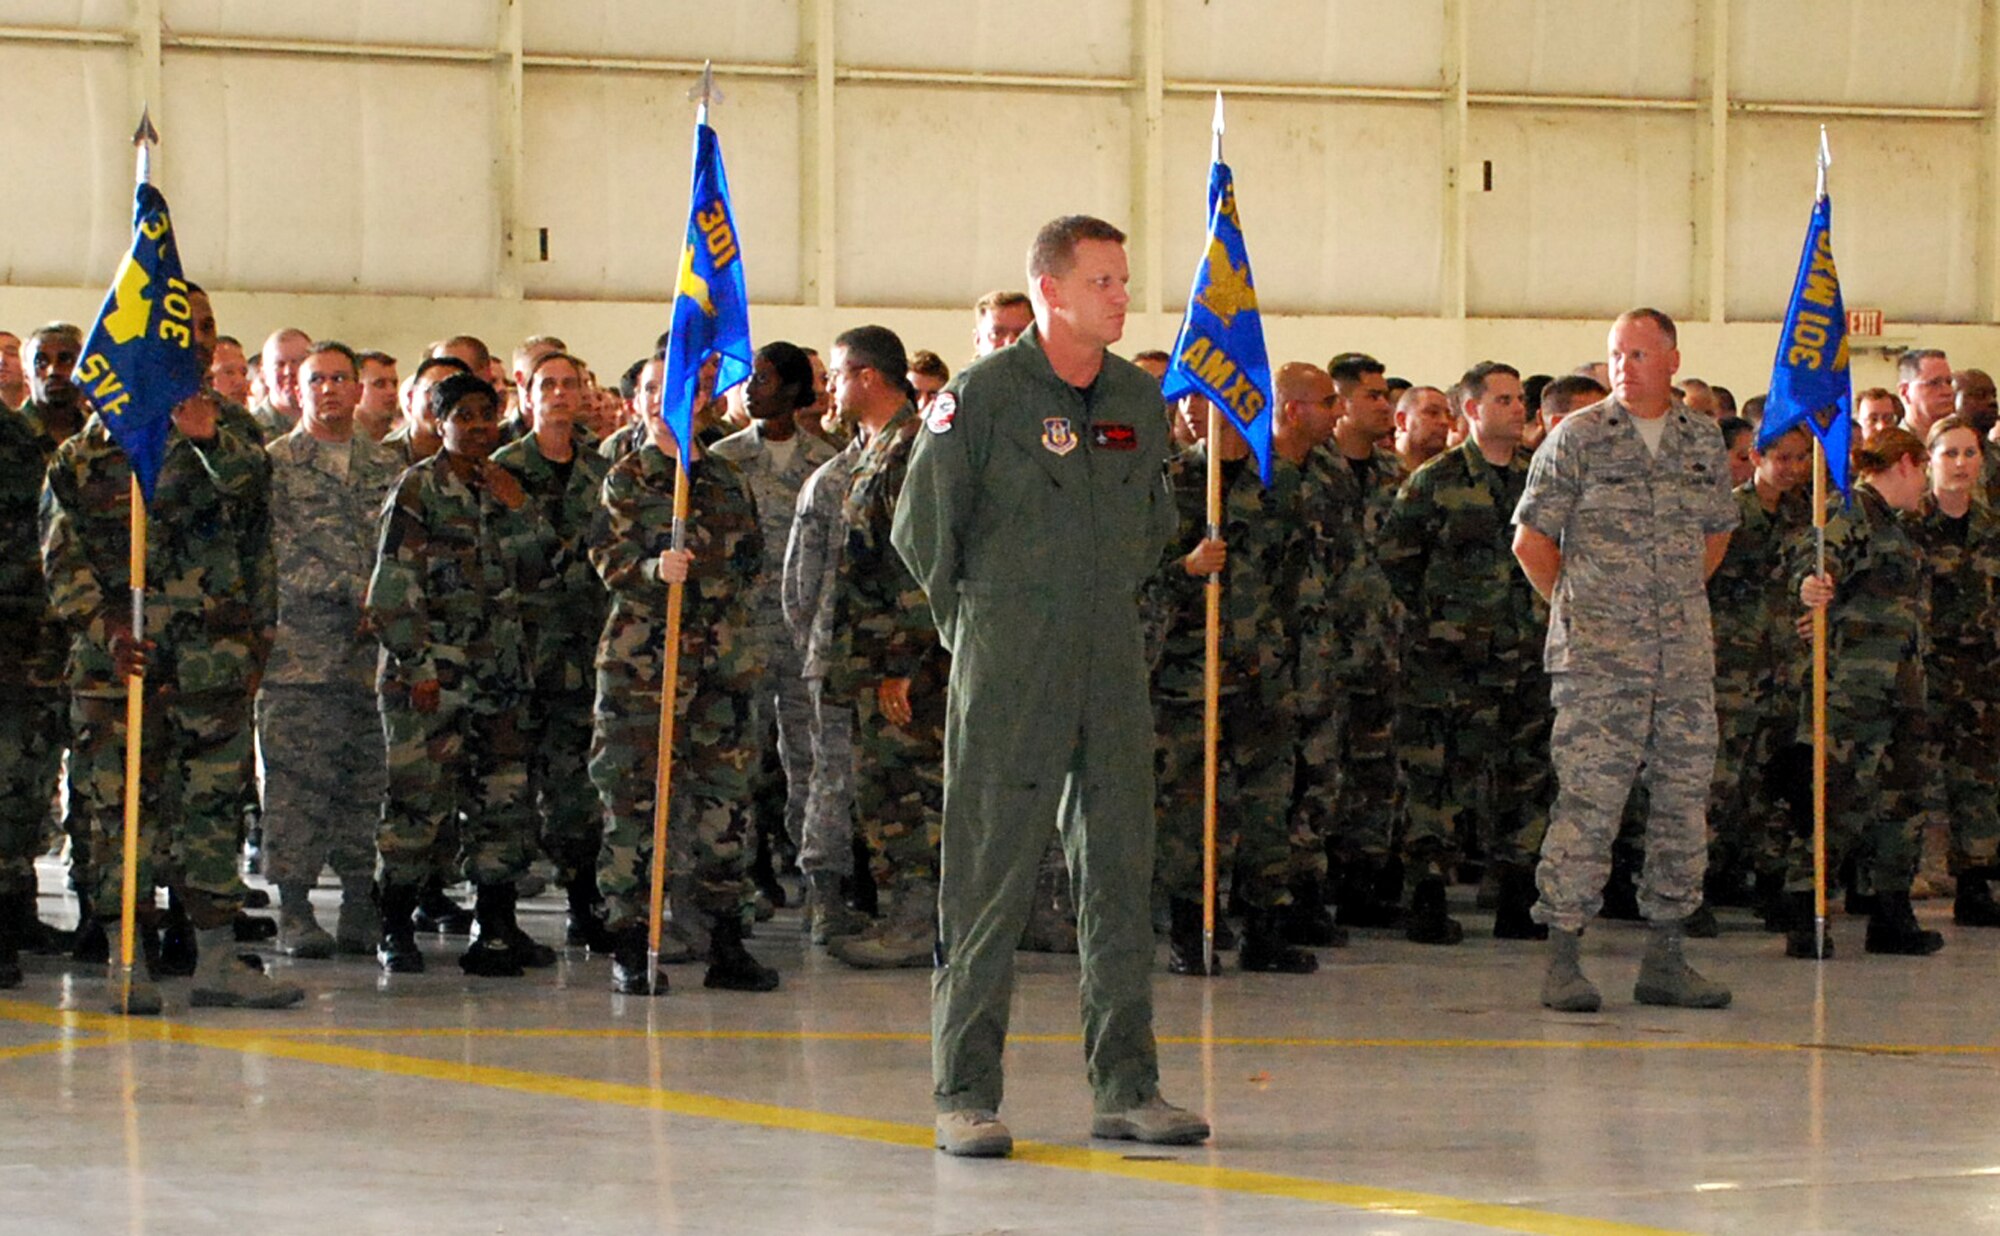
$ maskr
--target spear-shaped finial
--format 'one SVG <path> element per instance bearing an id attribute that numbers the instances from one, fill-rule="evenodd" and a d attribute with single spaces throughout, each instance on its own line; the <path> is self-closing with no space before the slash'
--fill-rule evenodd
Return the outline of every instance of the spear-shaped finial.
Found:
<path id="1" fill-rule="evenodd" d="M 1215 96 L 1215 106 L 1212 124 L 1212 162 L 1220 162 L 1222 158 L 1222 139 L 1225 129 L 1222 93 L 1218 90 Z"/>
<path id="2" fill-rule="evenodd" d="M 697 124 L 707 125 L 710 104 L 725 101 L 722 92 L 715 86 L 711 61 L 705 61 L 701 76 L 696 85 L 688 90 L 688 98 L 698 102 Z"/>
<path id="3" fill-rule="evenodd" d="M 132 136 L 132 141 L 137 151 L 137 181 L 142 184 L 150 182 L 150 148 L 161 140 L 150 119 L 150 113 L 148 105 L 142 109 L 142 116 Z"/>
<path id="4" fill-rule="evenodd" d="M 1819 150 L 1817 160 L 1817 178 L 1816 197 L 1823 199 L 1826 195 L 1827 172 L 1832 162 L 1826 127 L 1822 124 L 1819 129 Z"/>

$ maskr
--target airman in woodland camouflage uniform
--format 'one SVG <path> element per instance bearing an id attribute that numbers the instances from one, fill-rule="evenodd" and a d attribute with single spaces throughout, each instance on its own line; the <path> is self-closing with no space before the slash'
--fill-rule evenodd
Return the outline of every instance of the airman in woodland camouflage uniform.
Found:
<path id="1" fill-rule="evenodd" d="M 1399 456 L 1379 442 L 1394 430 L 1393 405 L 1387 393 L 1384 365 L 1366 354 L 1346 353 L 1332 359 L 1328 367 L 1345 410 L 1330 447 L 1339 457 L 1328 474 L 1338 489 L 1337 498 L 1361 533 L 1362 554 L 1341 577 L 1336 604 L 1348 633 L 1344 662 L 1334 668 L 1341 688 L 1337 798 L 1327 845 L 1334 866 L 1339 924 L 1360 927 L 1391 926 L 1398 916 L 1394 901 L 1378 885 L 1401 833 L 1401 794 L 1395 737 L 1401 675 L 1400 608 L 1377 560 L 1376 548 L 1388 509 L 1406 474 Z"/>
<path id="2" fill-rule="evenodd" d="M 1803 489 L 1812 459 L 1810 431 L 1802 426 L 1758 455 L 1756 475 L 1733 492 L 1741 520 L 1707 588 L 1715 637 L 1719 744 L 1709 809 L 1710 840 L 1705 899 L 1709 904 L 1741 904 L 1746 877 L 1756 876 L 1768 897 L 1782 880 L 1786 839 L 1778 809 L 1767 790 L 1763 772 L 1780 746 L 1794 740 L 1802 661 L 1794 625 L 1796 610 L 1786 574 L 1786 549 L 1810 522 L 1810 501 Z"/>
<path id="3" fill-rule="evenodd" d="M 409 706 L 408 684 L 395 658 L 384 650 L 378 668 L 377 702 L 387 754 L 387 785 L 383 808 L 385 818 L 405 819 L 423 809 L 413 804 L 434 798 L 437 769 L 429 754 L 440 713 L 419 713 Z M 406 468 L 433 456 L 443 447 L 438 425 L 431 419 L 430 390 L 450 374 L 471 372 L 464 362 L 453 356 L 432 356 L 419 362 L 405 392 L 403 421 L 383 442 Z M 420 880 L 418 908 L 413 921 L 418 929 L 460 935 L 471 927 L 471 914 L 445 894 L 445 885 L 457 881 L 458 824 L 453 816 L 440 823 L 429 869 Z M 395 940 L 386 933 L 378 954 L 386 968 L 420 970 L 423 961 L 412 940 L 408 950 L 394 947 Z"/>
<path id="4" fill-rule="evenodd" d="M 1547 624 L 1538 599 L 1512 556 L 1510 518 L 1527 482 L 1530 453 L 1521 443 L 1526 414 L 1519 373 L 1509 365 L 1483 361 L 1465 374 L 1459 385 L 1471 436 L 1428 462 L 1406 481 L 1383 526 L 1379 558 L 1410 620 L 1404 659 L 1407 675 L 1401 696 L 1400 748 L 1407 793 L 1406 879 L 1412 891 L 1409 938 L 1424 943 L 1455 944 L 1463 933 L 1445 911 L 1445 891 L 1457 854 L 1461 811 L 1476 817 L 1500 882 L 1495 934 L 1503 938 L 1545 938 L 1529 916 L 1535 897 L 1532 866 L 1546 828 L 1550 792 L 1548 683 L 1539 661 Z"/>
<path id="5" fill-rule="evenodd" d="M 515 920 L 516 879 L 526 872 L 535 852 L 537 831 L 527 781 L 529 693 L 534 665 L 523 621 L 523 597 L 550 584 L 561 567 L 561 544 L 512 474 L 489 458 L 498 443 L 498 397 L 482 379 L 453 374 L 430 391 L 433 418 L 443 430 L 443 451 L 403 473 L 382 512 L 380 550 L 366 600 L 367 621 L 388 655 L 377 691 L 429 719 L 427 746 L 415 755 L 433 764 L 422 791 L 390 806 L 378 835 L 385 930 L 399 931 L 415 907 L 419 883 L 430 873 L 439 833 L 448 819 L 460 816 L 460 870 L 477 886 L 479 939 L 459 960 L 469 975 L 517 977 L 525 966 L 553 964 L 553 952 L 529 938 Z M 405 937 L 385 941 L 385 966 L 403 968 L 414 943 Z"/>
<path id="6" fill-rule="evenodd" d="M 1541 997 L 1545 1006 L 1567 1012 L 1597 1010 L 1602 997 L 1580 970 L 1579 949 L 1582 927 L 1599 908 L 1621 810 L 1643 761 L 1652 793 L 1639 904 L 1653 926 L 1633 997 L 1642 1003 L 1709 1008 L 1726 1006 L 1731 992 L 1696 973 L 1682 958 L 1683 921 L 1699 907 L 1707 841 L 1706 812 L 1715 754 L 1714 647 L 1705 584 L 1738 520 L 1722 438 L 1714 422 L 1675 403 L 1671 381 L 1679 362 L 1673 321 L 1654 309 L 1636 309 L 1615 320 L 1608 339 L 1614 396 L 1564 418 L 1537 451 L 1515 516 L 1515 557 L 1552 608 L 1545 656 L 1556 714 L 1550 749 L 1559 783 L 1538 869 L 1535 920 L 1550 925 L 1551 958 Z"/>
<path id="7" fill-rule="evenodd" d="M 610 463 L 589 448 L 577 420 L 585 394 L 582 365 L 567 353 L 549 350 L 534 360 L 526 383 L 532 432 L 495 452 L 494 461 L 512 472 L 561 543 L 565 564 L 556 580 L 524 597 L 523 616 L 535 666 L 532 697 L 534 736 L 528 765 L 529 791 L 540 813 L 542 849 L 554 863 L 568 898 L 568 943 L 609 954 L 611 942 L 599 909 L 596 869 L 602 834 L 601 806 L 587 776 L 595 683 L 594 656 L 610 598 L 588 559 L 586 543 Z"/>
<path id="8" fill-rule="evenodd" d="M 1207 538 L 1206 496 L 1209 455 L 1207 400 L 1193 396 L 1180 405 L 1186 433 L 1198 440 L 1168 463 L 1168 476 L 1179 513 L 1179 531 L 1149 589 L 1147 601 L 1164 636 L 1152 686 L 1156 713 L 1159 820 L 1154 881 L 1169 900 L 1169 969 L 1178 974 L 1203 975 L 1204 785 L 1206 580 L 1217 571 L 1222 575 L 1218 791 L 1218 868 L 1236 873 L 1235 899 L 1246 906 L 1246 929 L 1239 960 L 1244 969 L 1302 974 L 1318 969 L 1315 955 L 1285 942 L 1279 919 L 1289 901 L 1290 847 L 1286 810 L 1294 772 L 1293 723 L 1286 655 L 1293 645 L 1296 596 L 1310 546 L 1298 522 L 1299 470 L 1289 459 L 1273 457 L 1271 485 L 1264 485 L 1245 442 L 1227 422 L 1218 458 L 1223 471 L 1221 539 Z"/>
<path id="9" fill-rule="evenodd" d="M 2000 516 L 1984 501 L 1981 448 L 1985 440 L 1975 420 L 1955 414 L 1934 424 L 1929 435 L 1932 491 L 1913 530 L 1924 555 L 1930 585 L 1929 644 L 1924 668 L 1930 691 L 1931 745 L 1928 757 L 1932 801 L 1946 812 L 1950 842 L 1947 863 L 1957 883 L 1953 920 L 1960 926 L 2000 926 L 2000 905 L 1995 904 L 1988 881 L 1996 874 L 1996 848 L 2000 848 L 2000 775 L 1993 754 L 2000 746 Z"/>
<path id="10" fill-rule="evenodd" d="M 376 827 L 384 780 L 384 754 L 375 714 L 375 642 L 363 624 L 362 606 L 375 558 L 374 523 L 401 469 L 397 455 L 354 430 L 353 410 L 361 392 L 354 357 L 343 344 L 316 343 L 300 368 L 301 423 L 267 448 L 272 472 L 279 625 L 259 715 L 266 774 L 266 874 L 280 891 L 280 946 L 298 958 L 373 951 L 380 931 L 373 895 Z M 332 867 L 343 886 L 337 941 L 318 926 L 308 896 L 325 864 Z"/>
<path id="11" fill-rule="evenodd" d="M 889 899 L 888 914 L 877 929 L 834 941 L 830 950 L 841 960 L 860 967 L 929 966 L 936 942 L 937 858 L 943 805 L 943 742 L 950 655 L 939 645 L 931 609 L 921 587 L 890 543 L 891 526 L 919 424 L 907 380 L 907 356 L 894 332 L 870 326 L 844 332 L 836 342 L 829 372 L 842 417 L 858 423 L 871 434 L 853 468 L 841 518 L 846 539 L 835 570 L 832 627 L 844 646 L 830 665 L 825 692 L 854 703 L 857 756 L 855 802 L 879 895 Z"/>
<path id="12" fill-rule="evenodd" d="M 42 465 L 32 471 L 38 491 L 42 474 L 62 443 L 82 428 L 89 411 L 73 375 L 84 342 L 81 330 L 73 324 L 57 322 L 33 330 L 24 346 L 24 367 L 30 396 L 18 410 L 42 454 Z M 70 780 L 65 827 L 69 837 L 70 883 L 79 901 L 79 921 L 76 942 L 78 959 L 101 959 L 104 954 L 102 927 L 87 904 L 95 883 L 90 868 L 90 831 L 85 811 L 81 811 L 74 779 Z M 69 709 L 65 698 L 57 707 L 61 719 L 50 735 L 58 753 L 70 747 Z M 55 637 L 66 644 L 67 632 Z"/>
<path id="13" fill-rule="evenodd" d="M 1325 370 L 1309 363 L 1295 362 L 1281 367 L 1276 377 L 1278 407 L 1274 427 L 1274 448 L 1299 466 L 1298 528 L 1313 546 L 1299 580 L 1295 647 L 1289 655 L 1295 732 L 1294 769 L 1288 807 L 1292 857 L 1291 904 L 1286 909 L 1286 936 L 1290 943 L 1311 947 L 1335 947 L 1345 945 L 1348 936 L 1327 909 L 1328 841 L 1334 835 L 1346 696 L 1337 670 L 1350 658 L 1349 637 L 1355 626 L 1345 611 L 1349 574 L 1362 558 L 1362 532 L 1347 503 L 1353 475 L 1337 451 L 1326 447 L 1344 406 Z"/>
<path id="14" fill-rule="evenodd" d="M 676 578 L 685 583 L 675 701 L 669 834 L 669 865 L 687 868 L 690 905 L 676 897 L 675 915 L 708 919 L 708 986 L 759 991 L 775 989 L 779 975 L 756 961 L 741 944 L 750 898 L 747 871 L 748 781 L 756 751 L 752 691 L 762 671 L 755 643 L 747 638 L 748 597 L 763 559 L 756 503 L 734 465 L 696 453 L 688 470 L 687 549 L 671 550 L 677 469 L 674 440 L 661 421 L 658 404 L 648 404 L 649 442 L 614 465 L 604 483 L 603 502 L 590 537 L 589 556 L 611 594 L 611 607 L 596 654 L 597 689 L 589 773 L 606 811 L 598 874 L 614 943 L 614 989 L 627 994 L 665 994 L 666 977 L 647 968 L 649 864 L 660 859 L 652 851 L 669 589 Z"/>
<path id="15" fill-rule="evenodd" d="M 41 938 L 34 859 L 40 852 L 42 827 L 56 782 L 67 725 L 63 681 L 65 639 L 50 605 L 38 548 L 38 502 L 48 460 L 29 423 L 17 413 L 0 408 L 0 643 L 9 653 L 0 659 L 0 988 L 18 986 L 22 977 L 16 954 Z"/>
<path id="16" fill-rule="evenodd" d="M 814 943 L 825 944 L 837 936 L 853 934 L 866 926 L 866 918 L 846 908 L 842 884 L 852 873 L 855 757 L 853 742 L 854 708 L 851 702 L 831 696 L 825 688 L 831 657 L 839 653 L 834 584 L 845 539 L 843 509 L 854 466 L 866 439 L 857 435 L 801 486 L 785 555 L 782 595 L 785 617 L 801 657 L 801 673 L 812 703 L 812 764 L 806 812 L 797 841 L 800 868 L 806 876 L 810 905 L 805 924 Z"/>
<path id="17" fill-rule="evenodd" d="M 42 549 L 53 605 L 72 633 L 68 673 L 74 741 L 71 768 L 90 826 L 94 859 L 92 910 L 115 934 L 121 887 L 127 677 L 143 671 L 146 699 L 140 820 L 157 838 L 139 849 L 138 888 L 173 883 L 196 931 L 200 956 L 191 1000 L 198 1005 L 281 1007 L 304 997 L 299 987 L 273 982 L 236 956 L 230 924 L 245 895 L 238 864 L 242 780 L 250 738 L 249 703 L 277 615 L 266 460 L 262 452 L 217 428 L 213 406 L 198 397 L 177 409 L 149 511 L 145 643 L 136 642 L 130 627 L 129 529 L 132 474 L 126 456 L 96 421 L 61 446 L 48 470 Z M 159 992 L 136 977 L 114 1005 L 128 1014 L 160 1010 Z"/>
<path id="18" fill-rule="evenodd" d="M 1807 606 L 1827 605 L 1829 639 L 1826 731 L 1829 745 L 1827 796 L 1827 863 L 1833 871 L 1849 858 L 1875 898 L 1865 940 L 1867 951 L 1922 956 L 1943 947 L 1942 935 L 1918 928 L 1908 894 L 1916 870 L 1926 787 L 1927 691 L 1925 671 L 1930 603 L 1929 579 L 1911 518 L 1921 509 L 1925 483 L 1923 444 L 1904 429 L 1890 429 L 1874 435 L 1857 455 L 1853 501 L 1826 522 L 1826 574 L 1814 576 L 1816 553 L 1811 535 L 1798 537 L 1790 550 L 1790 580 Z M 1787 955 L 1815 957 L 1812 844 L 1809 831 L 1792 837 L 1786 887 L 1792 903 Z M 1809 712 L 1802 709 L 1802 733 L 1809 734 Z"/>

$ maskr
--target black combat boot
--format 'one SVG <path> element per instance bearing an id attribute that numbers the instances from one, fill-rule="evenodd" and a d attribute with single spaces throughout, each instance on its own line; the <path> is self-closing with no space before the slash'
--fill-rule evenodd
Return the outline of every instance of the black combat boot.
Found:
<path id="1" fill-rule="evenodd" d="M 1720 936 L 1720 925 L 1708 903 L 1705 901 L 1681 923 L 1682 933 L 1686 938 L 1712 939 Z"/>
<path id="2" fill-rule="evenodd" d="M 1494 938 L 1517 940 L 1546 940 L 1550 934 L 1547 925 L 1534 920 L 1531 911 L 1538 898 L 1534 867 L 1510 863 L 1495 865 L 1497 892 L 1493 932 Z"/>
<path id="3" fill-rule="evenodd" d="M 612 951 L 612 989 L 618 994 L 638 996 L 665 996 L 669 990 L 669 979 L 663 968 L 648 968 L 648 935 L 645 927 L 636 923 L 613 932 L 614 945 Z"/>
<path id="4" fill-rule="evenodd" d="M 1170 973 L 1195 977 L 1220 975 L 1220 964 L 1211 957 L 1211 963 L 1205 970 L 1203 963 L 1203 908 L 1200 903 L 1182 898 L 1175 898 L 1170 901 L 1170 916 L 1167 965 Z"/>
<path id="5" fill-rule="evenodd" d="M 1864 945 L 1867 952 L 1896 955 L 1925 956 L 1939 951 L 1945 945 L 1941 933 L 1920 928 L 1916 920 L 1908 893 L 1878 891 L 1875 895 L 1876 908 L 1869 918 Z"/>
<path id="6" fill-rule="evenodd" d="M 713 915 L 710 932 L 709 962 L 703 985 L 708 988 L 750 992 L 768 992 L 777 989 L 781 980 L 777 971 L 758 962 L 743 944 L 743 925 L 741 917 L 733 912 Z"/>
<path id="7" fill-rule="evenodd" d="M 1343 863 L 1336 895 L 1336 924 L 1348 928 L 1393 928 L 1399 924 L 1401 917 L 1399 907 L 1391 900 L 1378 896 L 1380 864 L 1372 860 L 1356 859 Z"/>
<path id="8" fill-rule="evenodd" d="M 0 990 L 18 987 L 24 982 L 24 974 L 19 962 L 19 897 L 0 898 Z"/>
<path id="9" fill-rule="evenodd" d="M 1766 932 L 1783 933 L 1789 928 L 1789 904 L 1783 889 L 1784 878 L 1782 873 L 1760 872 L 1756 879 L 1754 898 L 1756 908 Z"/>
<path id="10" fill-rule="evenodd" d="M 606 926 L 598 896 L 596 877 L 594 871 L 584 870 L 573 876 L 566 886 L 568 909 L 565 931 L 565 943 L 571 947 L 580 947 L 599 955 L 609 955 L 614 951 L 615 941 Z"/>
<path id="11" fill-rule="evenodd" d="M 37 894 L 31 890 L 15 902 L 13 913 L 13 938 L 19 952 L 42 956 L 59 956 L 69 952 L 74 934 L 47 925 L 39 918 Z"/>
<path id="12" fill-rule="evenodd" d="M 381 937 L 376 949 L 376 957 L 384 972 L 390 974 L 412 974 L 425 972 L 425 961 L 416 941 L 414 920 L 420 895 L 417 887 L 410 885 L 385 885 L 380 888 L 379 899 L 381 911 Z"/>
<path id="13" fill-rule="evenodd" d="M 198 963 L 198 947 L 196 934 L 179 893 L 170 891 L 169 906 L 163 919 L 154 978 L 193 976 Z"/>
<path id="14" fill-rule="evenodd" d="M 1405 933 L 1408 940 L 1415 943 L 1447 946 L 1461 943 L 1464 934 L 1462 925 L 1449 915 L 1446 900 L 1446 885 L 1440 876 L 1429 876 L 1420 880 L 1413 891 Z"/>
<path id="15" fill-rule="evenodd" d="M 1815 898 L 1812 891 L 1785 893 L 1783 908 L 1778 914 L 1786 936 L 1786 957 L 1802 959 L 1831 959 L 1834 955 L 1834 943 L 1830 930 L 1821 938 L 1816 927 Z"/>
<path id="16" fill-rule="evenodd" d="M 271 940 L 278 934 L 278 925 L 273 919 L 237 911 L 231 921 L 233 941 L 240 943 L 254 943 Z"/>
<path id="17" fill-rule="evenodd" d="M 448 935 L 462 935 L 470 933 L 474 915 L 447 895 L 441 878 L 433 876 L 422 883 L 419 892 L 417 909 L 413 917 L 415 930 L 426 933 Z"/>
<path id="18" fill-rule="evenodd" d="M 1247 916 L 1239 954 L 1239 965 L 1245 972 L 1263 972 L 1301 975 L 1316 972 L 1319 966 L 1317 957 L 1313 952 L 1290 944 L 1285 940 L 1278 910 L 1271 908 L 1252 908 Z"/>
<path id="19" fill-rule="evenodd" d="M 71 953 L 72 960 L 88 965 L 102 965 L 109 962 L 110 952 L 107 929 L 103 921 L 95 917 L 92 899 L 80 889 L 77 893 L 79 912 L 78 927 L 73 937 Z"/>
<path id="20" fill-rule="evenodd" d="M 1955 925 L 1969 927 L 2000 927 L 2000 903 L 1996 903 L 1987 879 L 1986 870 L 1962 872 L 1956 879 L 1957 889 L 1954 900 L 1953 919 Z"/>
<path id="21" fill-rule="evenodd" d="M 525 971 L 511 941 L 519 929 L 515 921 L 516 890 L 511 882 L 478 884 L 474 914 L 478 930 L 477 938 L 458 960 L 465 974 L 482 977 L 521 977 Z"/>
<path id="22" fill-rule="evenodd" d="M 1291 884 L 1292 901 L 1283 911 L 1283 928 L 1287 942 L 1305 948 L 1344 947 L 1348 942 L 1348 932 L 1336 924 L 1333 914 L 1326 907 L 1323 884 L 1317 879 L 1298 879 Z"/>

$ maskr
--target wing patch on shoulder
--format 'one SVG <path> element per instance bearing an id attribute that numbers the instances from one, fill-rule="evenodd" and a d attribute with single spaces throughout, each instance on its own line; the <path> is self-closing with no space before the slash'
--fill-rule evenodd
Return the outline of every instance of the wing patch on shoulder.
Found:
<path id="1" fill-rule="evenodd" d="M 935 397 L 924 417 L 924 423 L 932 433 L 943 434 L 951 429 L 955 420 L 958 404 L 956 396 L 949 392 L 940 392 Z"/>

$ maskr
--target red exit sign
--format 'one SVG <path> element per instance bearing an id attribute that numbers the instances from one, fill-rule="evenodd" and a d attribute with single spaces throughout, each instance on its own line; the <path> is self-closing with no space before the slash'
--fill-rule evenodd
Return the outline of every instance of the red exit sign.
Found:
<path id="1" fill-rule="evenodd" d="M 1846 311 L 1847 323 L 1847 333 L 1851 336 L 1882 336 L 1884 328 L 1884 312 L 1879 309 L 1850 309 Z"/>

